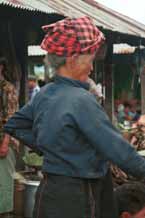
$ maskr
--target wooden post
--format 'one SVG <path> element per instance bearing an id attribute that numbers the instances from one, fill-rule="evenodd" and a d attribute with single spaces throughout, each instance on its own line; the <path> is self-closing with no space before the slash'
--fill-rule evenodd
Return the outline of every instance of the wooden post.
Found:
<path id="1" fill-rule="evenodd" d="M 141 79 L 141 110 L 142 114 L 145 114 L 145 64 L 143 68 L 144 69 L 142 69 L 140 77 Z"/>
<path id="2" fill-rule="evenodd" d="M 105 94 L 105 100 L 104 107 L 107 113 L 111 120 L 112 121 L 113 121 L 114 105 L 114 96 L 113 89 L 114 91 L 113 84 L 113 65 L 112 61 L 113 55 L 113 44 L 112 39 L 110 34 L 110 37 L 107 38 L 107 54 L 105 59 L 104 68 L 104 72 Z"/>
<path id="3" fill-rule="evenodd" d="M 22 107 L 27 101 L 27 81 L 28 73 L 27 52 L 27 33 L 26 28 L 24 29 L 22 24 L 22 26 L 18 23 L 16 23 L 15 27 L 13 24 L 13 38 L 15 49 L 17 61 L 17 67 L 19 68 L 21 77 L 20 80 L 19 100 L 19 106 Z M 23 20 L 22 21 L 23 23 Z"/>
<path id="4" fill-rule="evenodd" d="M 20 24 L 18 21 L 13 23 L 12 28 L 12 36 L 11 36 L 13 41 L 12 41 L 14 49 L 15 55 L 15 63 L 19 71 L 20 77 L 19 98 L 19 107 L 21 107 L 26 103 L 27 97 L 27 78 L 28 74 L 27 59 L 27 43 L 26 32 L 27 34 L 26 28 L 27 27 L 23 28 L 25 26 L 21 24 L 23 20 L 21 20 Z M 24 163 L 22 159 L 25 153 L 26 148 L 21 142 L 20 146 L 19 155 L 16 156 L 16 169 L 19 170 L 23 170 L 25 167 Z"/>

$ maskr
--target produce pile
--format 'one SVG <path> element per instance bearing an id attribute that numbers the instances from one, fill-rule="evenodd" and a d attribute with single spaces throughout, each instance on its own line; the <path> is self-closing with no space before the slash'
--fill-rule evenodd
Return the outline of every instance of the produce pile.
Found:
<path id="1" fill-rule="evenodd" d="M 33 152 L 29 153 L 27 153 L 23 158 L 24 162 L 27 166 L 34 167 L 41 167 L 43 162 L 43 156 L 39 156 L 39 155 Z"/>
<path id="2" fill-rule="evenodd" d="M 134 128 L 123 129 L 123 126 L 122 129 L 122 133 L 124 136 L 129 142 L 140 154 L 145 156 L 145 126 L 137 126 Z M 111 169 L 113 177 L 114 184 L 116 185 L 120 185 L 124 183 L 129 182 L 131 180 L 136 180 L 136 179 L 129 175 L 128 175 L 119 168 L 117 166 L 113 165 L 112 164 Z"/>

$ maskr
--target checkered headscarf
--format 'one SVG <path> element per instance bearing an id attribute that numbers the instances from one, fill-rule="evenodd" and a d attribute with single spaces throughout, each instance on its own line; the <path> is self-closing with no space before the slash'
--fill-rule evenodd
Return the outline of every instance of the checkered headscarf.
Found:
<path id="1" fill-rule="evenodd" d="M 55 54 L 59 56 L 63 56 L 67 57 L 71 56 L 75 54 L 91 54 L 98 50 L 105 40 L 105 38 L 102 32 L 95 26 L 90 18 L 85 16 L 86 17 L 78 18 L 74 18 L 72 19 L 68 18 L 46 26 L 43 26 L 42 29 L 47 33 L 41 44 L 41 48 L 45 50 L 49 53 L 51 54 Z"/>

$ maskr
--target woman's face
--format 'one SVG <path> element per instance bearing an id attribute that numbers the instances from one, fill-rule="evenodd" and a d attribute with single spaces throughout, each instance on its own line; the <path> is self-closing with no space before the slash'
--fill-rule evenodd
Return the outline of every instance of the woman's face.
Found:
<path id="1" fill-rule="evenodd" d="M 93 65 L 94 55 L 80 55 L 78 58 L 76 68 L 76 79 L 81 80 L 79 81 L 86 82 L 88 80 L 89 74 L 90 76 L 92 69 L 93 71 Z"/>

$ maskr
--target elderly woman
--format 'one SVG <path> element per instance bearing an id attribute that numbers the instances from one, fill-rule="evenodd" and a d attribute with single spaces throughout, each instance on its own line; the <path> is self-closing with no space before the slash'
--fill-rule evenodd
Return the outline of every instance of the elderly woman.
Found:
<path id="1" fill-rule="evenodd" d="M 93 66 L 93 62 L 94 58 L 100 56 L 105 39 L 103 35 L 93 23 L 89 17 L 73 19 L 67 18 L 50 25 L 44 27 L 46 34 L 41 46 L 48 52 L 48 60 L 52 67 L 57 72 L 54 81 L 44 86 L 36 96 L 10 119 L 5 126 L 5 131 L 11 135 L 19 139 L 29 146 L 33 145 L 43 153 L 44 159 L 42 170 L 44 176 L 37 191 L 33 218 L 81 218 L 85 217 L 89 218 L 93 217 L 98 218 L 118 218 L 115 208 L 111 175 L 109 168 L 109 162 L 111 161 L 127 172 L 136 176 L 145 177 L 145 161 L 121 135 L 111 123 L 104 111 L 97 102 L 93 94 L 89 92 L 89 85 L 87 81 Z"/>
<path id="2" fill-rule="evenodd" d="M 14 185 L 12 176 L 15 170 L 15 157 L 12 149 L 11 146 L 13 143 L 9 135 L 3 133 L 3 127 L 4 125 L 17 109 L 18 103 L 18 98 L 17 96 L 15 87 L 6 79 L 8 79 L 7 60 L 1 56 L 0 61 L 0 217 L 5 217 L 5 213 L 11 212 L 13 209 L 13 189 Z"/>

